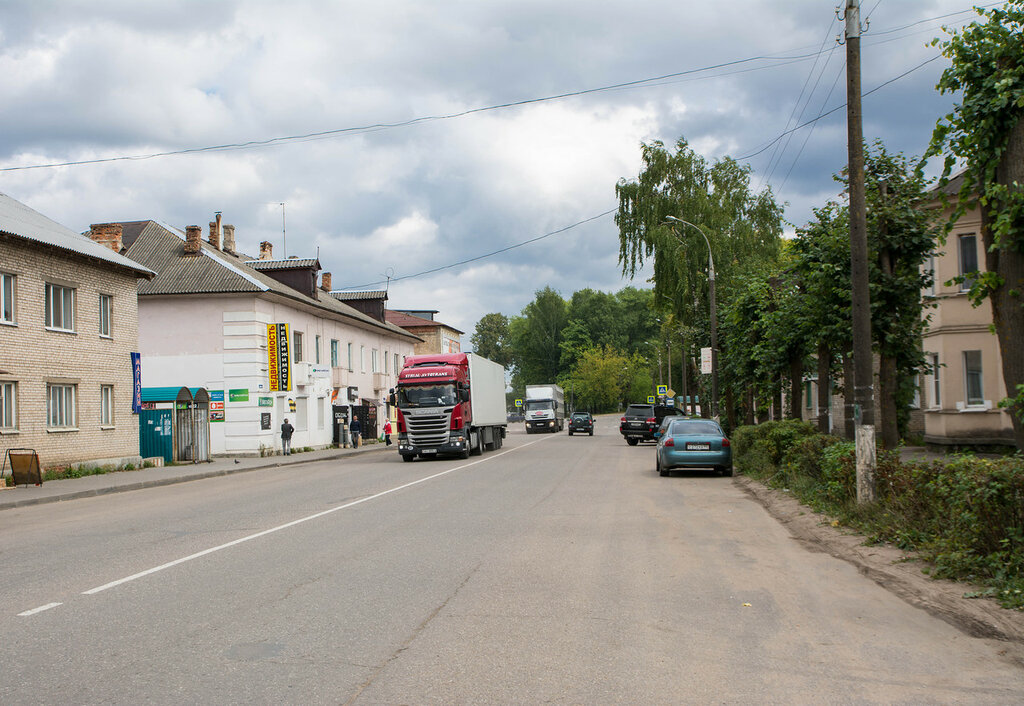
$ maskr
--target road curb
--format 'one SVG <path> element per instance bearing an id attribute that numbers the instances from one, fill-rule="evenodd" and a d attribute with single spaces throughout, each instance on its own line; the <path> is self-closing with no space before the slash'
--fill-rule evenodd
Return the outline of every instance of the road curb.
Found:
<path id="1" fill-rule="evenodd" d="M 170 485 L 254 471 L 322 461 L 342 460 L 356 456 L 388 450 L 389 446 L 371 447 L 341 451 L 325 456 L 313 457 L 303 453 L 291 454 L 297 458 L 286 460 L 284 456 L 267 457 L 267 462 L 249 466 L 232 467 L 163 478 L 159 478 L 74 491 L 43 497 L 9 500 L 6 494 L 0 504 L 0 511 L 37 505 L 73 500 Z M 59 483 L 72 481 L 77 479 L 49 481 L 49 483 Z M 17 488 L 8 487 L 6 490 L 17 492 Z"/>
<path id="2" fill-rule="evenodd" d="M 771 516 L 786 526 L 795 539 L 813 544 L 821 550 L 854 566 L 865 576 L 911 605 L 920 608 L 971 636 L 1024 644 L 1024 613 L 1003 608 L 993 599 L 963 597 L 965 593 L 978 588 L 971 584 L 930 578 L 920 572 L 921 563 L 912 555 L 889 546 L 865 546 L 866 537 L 845 529 L 833 527 L 826 517 L 816 512 L 788 494 L 766 486 L 755 480 L 739 475 L 732 481 L 764 507 Z"/>

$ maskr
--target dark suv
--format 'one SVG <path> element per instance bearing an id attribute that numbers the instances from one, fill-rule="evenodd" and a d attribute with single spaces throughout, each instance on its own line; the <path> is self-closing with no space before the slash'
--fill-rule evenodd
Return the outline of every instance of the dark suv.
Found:
<path id="1" fill-rule="evenodd" d="M 647 404 L 630 404 L 620 421 L 620 432 L 629 445 L 636 445 L 642 440 L 655 441 L 654 434 L 663 419 L 667 416 L 680 414 L 679 410 L 671 406 Z"/>
<path id="2" fill-rule="evenodd" d="M 586 433 L 593 437 L 594 431 L 594 420 L 592 415 L 588 412 L 576 412 L 570 417 L 568 428 L 568 434 L 572 436 L 575 432 L 582 433 Z"/>

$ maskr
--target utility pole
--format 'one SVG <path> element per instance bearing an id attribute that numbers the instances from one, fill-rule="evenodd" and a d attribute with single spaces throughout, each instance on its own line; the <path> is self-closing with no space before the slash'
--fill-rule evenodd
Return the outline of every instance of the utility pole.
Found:
<path id="1" fill-rule="evenodd" d="M 856 409 L 857 499 L 861 504 L 875 501 L 875 457 L 871 319 L 869 291 L 868 253 L 866 225 L 866 206 L 861 95 L 860 36 L 861 30 L 859 0 L 846 0 L 845 13 L 845 34 L 847 65 L 848 155 L 850 245 L 851 251 L 852 324 L 854 375 L 853 385 Z"/>

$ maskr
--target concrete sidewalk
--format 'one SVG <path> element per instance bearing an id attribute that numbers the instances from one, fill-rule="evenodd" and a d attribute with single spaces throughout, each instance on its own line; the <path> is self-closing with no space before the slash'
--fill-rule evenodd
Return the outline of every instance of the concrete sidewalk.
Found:
<path id="1" fill-rule="evenodd" d="M 339 459 L 370 453 L 397 453 L 395 445 L 387 446 L 382 443 L 373 443 L 354 449 L 324 449 L 310 452 L 294 453 L 288 456 L 217 458 L 210 462 L 204 463 L 147 468 L 45 482 L 40 486 L 19 486 L 0 489 L 0 510 L 135 490 L 251 471 L 319 461 Z"/>

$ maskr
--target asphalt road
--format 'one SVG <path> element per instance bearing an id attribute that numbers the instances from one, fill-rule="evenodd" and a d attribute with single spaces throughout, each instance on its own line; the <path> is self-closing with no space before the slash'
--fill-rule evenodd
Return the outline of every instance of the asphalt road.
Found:
<path id="1" fill-rule="evenodd" d="M 603 417 L 596 436 L 526 435 L 517 424 L 502 450 L 469 459 L 406 463 L 391 453 L 300 465 L 54 504 L 6 510 L 0 523 L 0 703 L 590 703 L 1017 703 L 1024 692 L 1024 666 L 1008 643 L 973 638 L 895 597 L 842 561 L 803 546 L 728 478 L 693 473 L 660 479 L 654 471 L 652 445 L 629 447 L 618 437 L 615 418 Z"/>

